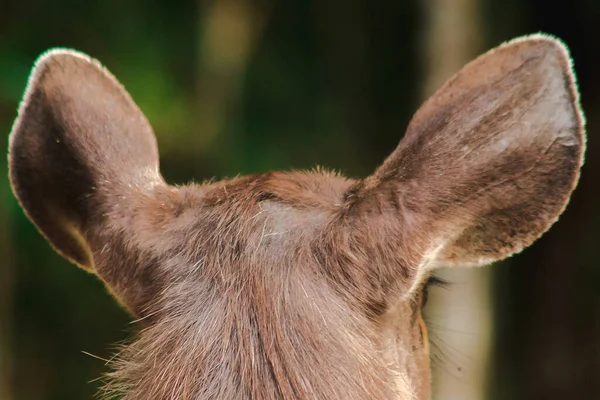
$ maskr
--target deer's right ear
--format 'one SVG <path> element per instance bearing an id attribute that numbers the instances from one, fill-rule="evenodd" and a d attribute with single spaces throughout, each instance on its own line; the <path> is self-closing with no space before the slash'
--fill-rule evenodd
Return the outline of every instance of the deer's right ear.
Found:
<path id="1" fill-rule="evenodd" d="M 467 65 L 437 91 L 416 113 L 398 147 L 373 175 L 355 184 L 348 192 L 343 215 L 352 238 L 359 238 L 343 248 L 354 248 L 353 257 L 361 252 L 379 272 L 370 271 L 389 286 L 399 281 L 410 287 L 425 270 L 439 266 L 483 265 L 507 257 L 529 245 L 547 230 L 563 211 L 577 182 L 585 148 L 584 122 L 570 60 L 566 47 L 559 41 L 545 35 L 534 35 L 514 40 L 488 52 Z"/>
<path id="2" fill-rule="evenodd" d="M 53 50 L 41 56 L 34 67 L 10 137 L 9 148 L 9 170 L 13 190 L 26 213 L 43 234 L 62 255 L 85 269 L 96 272 L 128 307 L 138 314 L 143 306 L 141 302 L 150 272 L 135 270 L 144 267 L 136 258 L 135 232 L 149 208 L 159 209 L 157 197 L 169 191 L 159 173 L 157 148 L 154 135 L 148 122 L 122 86 L 96 61 L 83 54 L 67 50 Z"/>

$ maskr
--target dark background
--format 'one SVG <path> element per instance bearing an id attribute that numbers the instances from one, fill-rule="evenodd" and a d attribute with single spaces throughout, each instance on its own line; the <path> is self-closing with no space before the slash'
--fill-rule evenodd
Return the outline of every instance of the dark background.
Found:
<path id="1" fill-rule="evenodd" d="M 365 176 L 396 147 L 410 117 L 422 100 L 428 60 L 423 51 L 424 41 L 436 29 L 428 16 L 438 1 L 388 1 L 348 0 L 276 1 L 226 0 L 218 2 L 158 0 L 49 1 L 35 0 L 0 0 L 0 133 L 3 152 L 31 66 L 40 53 L 54 46 L 77 48 L 102 61 L 128 89 L 155 129 L 159 143 L 163 175 L 172 183 L 275 169 L 310 168 L 318 164 L 340 170 L 350 176 Z M 453 8 L 478 6 L 476 14 L 481 30 L 474 45 L 479 52 L 519 35 L 542 31 L 561 37 L 571 49 L 588 123 L 588 150 L 580 184 L 565 214 L 549 233 L 523 253 L 494 268 L 495 329 L 487 399 L 600 399 L 600 147 L 596 138 L 600 122 L 600 1 L 500 0 L 454 0 Z M 90 399 L 96 391 L 101 373 L 108 371 L 105 362 L 81 352 L 85 351 L 108 360 L 116 343 L 125 339 L 134 328 L 129 318 L 106 293 L 100 281 L 60 259 L 26 218 L 13 197 L 7 180 L 6 159 L 2 157 L 0 181 L 0 400 L 59 399 Z"/>

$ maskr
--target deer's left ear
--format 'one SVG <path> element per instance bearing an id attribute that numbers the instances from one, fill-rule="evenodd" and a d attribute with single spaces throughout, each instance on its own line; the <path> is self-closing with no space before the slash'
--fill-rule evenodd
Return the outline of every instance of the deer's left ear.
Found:
<path id="1" fill-rule="evenodd" d="M 391 257 L 376 254 L 400 254 L 405 268 L 400 275 L 406 278 L 427 268 L 449 265 L 481 265 L 505 258 L 531 244 L 553 224 L 564 209 L 577 182 L 584 151 L 584 122 L 568 51 L 562 43 L 548 36 L 535 35 L 511 41 L 477 58 L 441 87 L 417 112 L 399 146 L 373 175 L 357 183 L 348 193 L 344 218 L 368 246 L 369 252 L 382 259 L 379 268 Z"/>
<path id="2" fill-rule="evenodd" d="M 147 120 L 128 94 L 112 75 L 96 61 L 81 53 L 68 50 L 53 50 L 44 54 L 36 63 L 10 137 L 9 150 L 10 179 L 14 193 L 28 216 L 60 254 L 85 269 L 97 273 L 121 301 L 136 314 L 143 315 L 146 307 L 160 289 L 156 256 L 144 238 L 155 237 L 172 217 L 176 194 L 163 180 L 159 172 L 159 158 L 154 134 Z"/>

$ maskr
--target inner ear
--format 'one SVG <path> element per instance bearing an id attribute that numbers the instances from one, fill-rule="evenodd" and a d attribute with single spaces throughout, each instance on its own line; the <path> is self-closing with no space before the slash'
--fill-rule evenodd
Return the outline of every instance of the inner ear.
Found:
<path id="1" fill-rule="evenodd" d="M 340 212 L 340 223 L 336 227 L 349 237 L 345 242 L 354 244 L 353 256 L 359 251 L 368 255 L 363 260 L 374 279 L 394 290 L 400 285 L 404 291 L 416 290 L 418 283 L 429 268 L 452 265 L 481 265 L 505 258 L 531 244 L 555 222 L 564 209 L 577 182 L 585 148 L 584 121 L 568 50 L 560 41 L 544 35 L 535 35 L 510 41 L 473 60 L 447 82 L 420 108 L 411 121 L 405 136 L 397 148 L 373 175 L 353 185 Z"/>
<path id="2" fill-rule="evenodd" d="M 68 50 L 53 50 L 43 55 L 35 64 L 10 137 L 9 150 L 9 166 L 12 188 L 24 210 L 41 232 L 60 253 L 83 268 L 97 273 L 121 300 L 137 313 L 142 307 L 142 299 L 150 293 L 153 273 L 143 260 L 150 258 L 139 245 L 141 235 L 149 229 L 149 220 L 168 220 L 172 197 L 158 170 L 158 154 L 155 137 L 147 120 L 124 89 L 100 63 L 83 54 Z"/>

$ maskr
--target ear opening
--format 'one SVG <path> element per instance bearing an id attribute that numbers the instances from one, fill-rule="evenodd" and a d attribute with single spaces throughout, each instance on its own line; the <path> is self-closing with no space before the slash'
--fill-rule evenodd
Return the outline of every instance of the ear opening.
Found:
<path id="1" fill-rule="evenodd" d="M 127 254 L 122 254 L 122 272 L 108 271 L 108 266 L 96 264 L 111 235 L 120 240 L 123 235 L 134 236 L 133 228 L 135 215 L 142 215 L 161 189 L 166 187 L 158 168 L 158 153 L 155 137 L 149 123 L 129 95 L 113 76 L 96 61 L 86 55 L 70 50 L 56 49 L 43 54 L 35 64 L 28 85 L 9 139 L 9 173 L 13 191 L 28 216 L 60 254 L 87 270 L 97 272 L 121 298 L 127 283 L 121 280 L 138 274 L 127 270 Z M 124 302 L 130 306 L 134 301 L 125 297 Z"/>
<path id="2" fill-rule="evenodd" d="M 356 224 L 368 224 L 376 216 L 386 221 L 385 234 L 377 234 L 377 230 L 366 227 L 370 240 L 380 251 L 393 253 L 401 250 L 412 274 L 422 274 L 422 269 L 456 265 L 482 265 L 505 258 L 530 245 L 554 223 L 565 208 L 577 182 L 585 148 L 585 125 L 571 60 L 566 46 L 559 40 L 546 35 L 536 34 L 508 42 L 475 59 L 444 84 L 416 113 L 398 147 L 375 173 L 352 187 L 346 203 L 347 214 Z"/>

